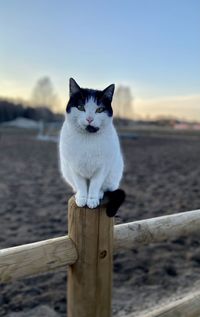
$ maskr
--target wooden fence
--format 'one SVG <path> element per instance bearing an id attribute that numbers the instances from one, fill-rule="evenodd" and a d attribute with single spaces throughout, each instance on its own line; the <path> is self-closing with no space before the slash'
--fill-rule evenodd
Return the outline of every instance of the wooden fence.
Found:
<path id="1" fill-rule="evenodd" d="M 113 252 L 117 252 L 121 249 L 127 249 L 142 245 L 164 241 L 175 238 L 181 235 L 188 235 L 195 232 L 199 232 L 200 226 L 200 210 L 191 211 L 123 224 L 114 226 L 113 219 L 106 216 L 106 203 L 93 210 L 86 208 L 79 208 L 75 203 L 74 196 L 69 200 L 68 207 L 68 236 L 61 237 L 5 249 L 0 250 L 0 282 L 8 282 L 13 280 L 38 274 L 61 268 L 68 267 L 68 317 L 111 317 L 112 277 Z M 148 317 L 164 316 L 167 317 L 173 316 L 196 317 L 200 316 L 200 295 L 196 295 L 182 300 L 181 303 L 177 300 L 172 306 L 164 308 L 153 314 L 149 314 Z M 180 314 L 180 307 L 184 308 Z"/>

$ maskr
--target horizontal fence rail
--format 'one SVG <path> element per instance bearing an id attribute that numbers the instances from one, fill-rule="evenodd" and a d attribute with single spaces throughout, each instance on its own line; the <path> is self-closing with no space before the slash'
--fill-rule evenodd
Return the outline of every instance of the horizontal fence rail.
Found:
<path id="1" fill-rule="evenodd" d="M 67 265 L 73 264 L 77 259 L 77 252 L 73 242 L 68 236 L 63 236 L 65 237 L 60 237 L 42 241 L 28 244 L 0 250 L 0 281 L 5 283 L 15 279 L 29 276 L 46 272 L 63 267 Z"/>
<path id="2" fill-rule="evenodd" d="M 151 243 L 161 242 L 167 240 L 171 240 L 182 235 L 187 235 L 193 233 L 200 233 L 200 210 L 195 210 L 191 211 L 164 216 L 152 218 L 149 219 L 122 224 L 115 226 L 114 231 L 114 243 L 115 249 L 129 249 L 135 246 L 147 245 Z"/>
<path id="3" fill-rule="evenodd" d="M 72 240 L 67 236 L 56 238 L 19 246 L 6 249 L 0 250 L 0 282 L 8 282 L 14 279 L 30 276 L 36 274 L 43 273 L 70 265 L 76 262 L 77 258 L 77 253 L 76 248 Z M 159 242 L 175 238 L 182 235 L 187 235 L 192 233 L 199 232 L 200 226 L 200 209 L 192 211 L 148 219 L 125 224 L 116 225 L 114 228 L 114 247 L 115 251 L 119 251 L 121 249 L 128 249 L 136 246 Z"/>
<path id="4" fill-rule="evenodd" d="M 151 312 L 144 315 L 138 315 L 141 317 L 192 317 L 199 317 L 200 315 L 200 292 L 196 292 L 185 296 L 183 298 L 176 300 L 172 300 L 172 302 L 171 303 L 164 306 L 156 309 Z M 129 317 L 133 317 L 133 315 L 129 315 L 131 316 L 126 316 Z"/>

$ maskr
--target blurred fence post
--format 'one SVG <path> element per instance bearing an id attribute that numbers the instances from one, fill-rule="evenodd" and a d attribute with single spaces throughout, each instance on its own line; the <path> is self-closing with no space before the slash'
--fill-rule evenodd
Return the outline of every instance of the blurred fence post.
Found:
<path id="1" fill-rule="evenodd" d="M 68 304 L 68 317 L 111 317 L 112 279 L 113 249 L 113 218 L 108 218 L 105 211 L 106 209 L 105 204 L 93 210 L 86 208 L 78 208 L 75 202 L 74 197 L 69 200 L 68 207 L 68 232 L 69 236 L 74 242 L 76 246 L 78 254 L 78 261 L 69 267 L 68 276 L 68 294 L 67 298 Z"/>

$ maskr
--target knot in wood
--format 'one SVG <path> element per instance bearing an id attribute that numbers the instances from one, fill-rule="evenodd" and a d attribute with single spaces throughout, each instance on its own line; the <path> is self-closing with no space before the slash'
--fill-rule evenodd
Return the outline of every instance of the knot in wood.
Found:
<path id="1" fill-rule="evenodd" d="M 107 252 L 108 251 L 104 250 L 100 252 L 100 259 L 102 259 L 106 257 L 107 253 Z"/>

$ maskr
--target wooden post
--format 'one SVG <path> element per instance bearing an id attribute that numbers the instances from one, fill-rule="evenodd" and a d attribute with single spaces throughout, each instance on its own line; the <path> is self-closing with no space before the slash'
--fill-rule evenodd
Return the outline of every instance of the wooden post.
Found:
<path id="1" fill-rule="evenodd" d="M 69 200 L 68 207 L 68 232 L 69 236 L 74 242 L 77 248 L 78 256 L 78 260 L 73 265 L 69 267 L 68 278 L 68 295 L 67 299 L 68 303 L 68 317 L 111 317 L 112 276 L 113 250 L 113 218 L 107 218 L 105 204 L 95 209 L 83 208 L 78 208 L 73 197 Z"/>

